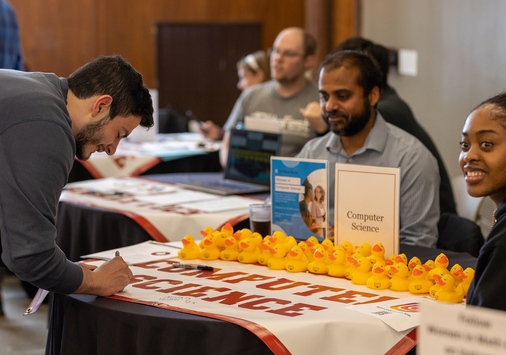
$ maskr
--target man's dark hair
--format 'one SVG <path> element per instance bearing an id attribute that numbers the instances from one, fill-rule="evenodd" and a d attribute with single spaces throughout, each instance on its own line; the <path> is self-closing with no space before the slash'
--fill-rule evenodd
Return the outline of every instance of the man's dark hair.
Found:
<path id="1" fill-rule="evenodd" d="M 345 50 L 343 51 L 333 52 L 327 56 L 320 66 L 320 72 L 325 69 L 330 71 L 342 67 L 347 67 L 351 68 L 354 67 L 359 69 L 359 74 L 357 77 L 357 84 L 363 88 L 364 98 L 368 95 L 375 86 L 377 86 L 381 92 L 383 86 L 382 83 L 382 75 L 377 63 L 372 57 L 362 52 Z"/>
<path id="2" fill-rule="evenodd" d="M 344 41 L 337 46 L 333 51 L 333 52 L 345 50 L 353 50 L 363 52 L 373 57 L 377 62 L 381 70 L 383 82 L 383 86 L 386 86 L 387 84 L 389 69 L 391 61 L 391 51 L 387 48 L 381 45 L 377 44 L 370 40 L 360 37 L 353 37 Z"/>
<path id="3" fill-rule="evenodd" d="M 153 126 L 153 106 L 150 93 L 146 86 L 143 84 L 142 75 L 138 72 L 126 61 L 119 55 L 114 56 L 101 56 L 86 64 L 77 70 L 69 76 L 68 81 L 69 88 L 78 99 L 85 99 L 97 95 L 110 95 L 113 99 L 111 104 L 110 113 L 110 118 L 113 119 L 118 116 L 126 116 L 133 115 L 142 117 L 140 125 L 144 127 L 149 127 Z"/>
<path id="4" fill-rule="evenodd" d="M 314 55 L 316 52 L 317 45 L 317 41 L 315 37 L 307 31 L 304 30 L 303 33 L 304 37 L 303 40 L 304 52 L 304 56 Z"/>

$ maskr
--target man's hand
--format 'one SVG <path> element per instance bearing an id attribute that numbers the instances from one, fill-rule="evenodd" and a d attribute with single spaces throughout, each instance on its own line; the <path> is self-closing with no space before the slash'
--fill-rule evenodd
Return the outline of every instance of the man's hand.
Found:
<path id="1" fill-rule="evenodd" d="M 223 137 L 223 129 L 212 121 L 208 120 L 200 125 L 199 128 L 200 133 L 206 138 L 214 140 L 221 140 Z"/>
<path id="2" fill-rule="evenodd" d="M 304 117 L 310 124 L 317 133 L 318 134 L 322 134 L 328 132 L 328 125 L 323 117 L 321 112 L 319 103 L 315 102 L 309 102 L 305 108 L 301 108 L 300 111 Z"/>
<path id="3" fill-rule="evenodd" d="M 129 283 L 133 275 L 132 272 L 128 266 L 120 256 L 116 256 L 115 258 L 103 264 L 92 271 L 88 265 L 80 264 L 83 271 L 83 280 L 81 285 L 75 293 L 90 294 L 101 296 L 109 296 L 123 290 Z"/>

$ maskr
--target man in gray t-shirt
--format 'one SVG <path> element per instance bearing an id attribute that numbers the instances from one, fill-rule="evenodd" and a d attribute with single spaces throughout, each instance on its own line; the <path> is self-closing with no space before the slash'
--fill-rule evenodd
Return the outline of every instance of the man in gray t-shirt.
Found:
<path id="1" fill-rule="evenodd" d="M 303 145 L 317 134 L 325 132 L 327 128 L 326 122 L 322 119 L 315 123 L 306 121 L 301 112 L 308 103 L 319 100 L 318 88 L 311 80 L 307 79 L 305 73 L 314 66 L 316 59 L 315 55 L 316 41 L 314 37 L 301 28 L 286 28 L 276 37 L 270 59 L 272 80 L 252 87 L 243 92 L 237 101 L 224 127 L 224 135 L 221 153 L 221 163 L 225 166 L 228 149 L 229 132 L 231 128 L 244 126 L 245 121 L 254 120 L 256 126 L 272 127 L 276 125 L 283 136 L 280 156 L 293 156 L 299 152 Z"/>

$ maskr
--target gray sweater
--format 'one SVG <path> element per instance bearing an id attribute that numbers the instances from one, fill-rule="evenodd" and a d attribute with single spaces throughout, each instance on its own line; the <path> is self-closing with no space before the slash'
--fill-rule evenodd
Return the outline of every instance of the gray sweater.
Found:
<path id="1" fill-rule="evenodd" d="M 47 290 L 62 293 L 72 293 L 80 286 L 83 276 L 80 266 L 70 262 L 56 244 L 56 230 L 55 223 L 57 208 L 61 192 L 67 181 L 75 156 L 75 142 L 71 128 L 71 121 L 66 106 L 66 100 L 68 88 L 67 80 L 48 73 L 30 73 L 0 69 L 0 212 L 1 262 L 21 279 Z"/>

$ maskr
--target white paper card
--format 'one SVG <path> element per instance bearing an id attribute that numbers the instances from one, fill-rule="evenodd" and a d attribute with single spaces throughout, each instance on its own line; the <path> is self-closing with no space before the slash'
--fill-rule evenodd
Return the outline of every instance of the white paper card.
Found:
<path id="1" fill-rule="evenodd" d="M 506 354 L 506 312 L 470 306 L 456 307 L 450 304 L 428 303 L 423 302 L 421 306 L 421 324 L 418 330 L 418 338 L 417 355 L 446 354 L 472 354 L 501 355 Z"/>
<path id="2" fill-rule="evenodd" d="M 372 245 L 378 242 L 384 243 L 385 255 L 398 254 L 399 248 L 399 204 L 400 182 L 400 169 L 349 164 L 343 164 L 337 163 L 335 177 L 335 246 L 347 240 L 356 246 L 366 242 Z"/>
<path id="3" fill-rule="evenodd" d="M 141 243 L 125 247 L 115 249 L 81 256 L 84 259 L 95 259 L 110 260 L 114 258 L 117 250 L 126 263 L 131 265 L 177 257 L 177 253 L 181 249 L 168 243 L 162 243 L 154 241 L 147 241 Z"/>
<path id="4" fill-rule="evenodd" d="M 377 303 L 352 306 L 346 308 L 370 315 L 379 319 L 397 331 L 400 332 L 416 327 L 420 324 L 420 317 L 419 304 L 423 297 L 413 297 L 409 298 L 396 299 Z M 426 297 L 428 302 L 435 301 L 435 300 Z"/>

